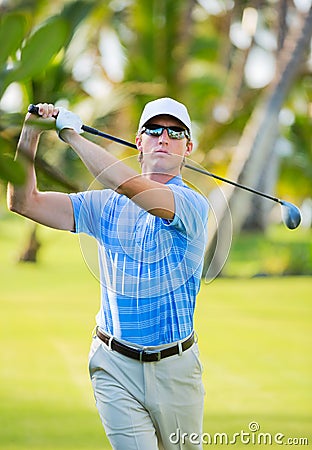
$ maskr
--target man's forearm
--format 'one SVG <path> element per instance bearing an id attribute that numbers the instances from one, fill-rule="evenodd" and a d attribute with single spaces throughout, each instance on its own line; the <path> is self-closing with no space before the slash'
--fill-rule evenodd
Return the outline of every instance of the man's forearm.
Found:
<path id="1" fill-rule="evenodd" d="M 9 209 L 24 215 L 28 200 L 36 188 L 36 178 L 34 166 L 34 161 L 39 140 L 40 132 L 26 125 L 25 125 L 22 130 L 18 144 L 15 159 L 21 162 L 25 168 L 26 180 L 22 186 L 17 186 L 9 183 L 8 188 L 8 195 L 7 200 Z"/>
<path id="2" fill-rule="evenodd" d="M 122 185 L 135 177 L 141 176 L 137 172 L 126 165 L 121 161 L 101 147 L 84 138 L 71 129 L 63 129 L 60 136 L 71 146 L 81 159 L 93 176 L 102 184 L 107 187 L 119 192 Z"/>

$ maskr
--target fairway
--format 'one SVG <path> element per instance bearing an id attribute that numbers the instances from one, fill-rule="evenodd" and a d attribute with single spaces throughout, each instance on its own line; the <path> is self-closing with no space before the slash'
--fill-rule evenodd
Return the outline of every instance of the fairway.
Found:
<path id="1" fill-rule="evenodd" d="M 53 231 L 40 226 L 39 235 L 42 244 L 38 264 L 17 264 L 16 260 L 30 223 L 11 214 L 0 221 L 0 263 L 1 267 L 0 320 L 0 450 L 105 450 L 110 448 L 98 417 L 88 376 L 87 361 L 89 346 L 99 302 L 99 284 L 83 261 L 78 238 L 70 233 Z M 211 435 L 224 433 L 231 439 L 235 433 L 248 432 L 254 440 L 259 432 L 250 432 L 249 423 L 256 422 L 260 427 L 259 431 L 274 436 L 280 432 L 287 438 L 307 438 L 312 445 L 312 338 L 311 277 L 281 278 L 219 279 L 208 285 L 203 284 L 198 299 L 196 321 L 201 357 L 204 367 L 204 382 L 206 391 L 204 432 Z M 219 443 L 218 447 L 232 446 L 245 449 L 248 444 L 237 441 L 233 446 Z M 276 448 L 281 446 L 274 443 L 268 447 Z"/>

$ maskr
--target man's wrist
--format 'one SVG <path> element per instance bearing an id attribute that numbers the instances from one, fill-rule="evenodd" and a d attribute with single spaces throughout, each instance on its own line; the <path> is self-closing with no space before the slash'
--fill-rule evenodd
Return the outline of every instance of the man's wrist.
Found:
<path id="1" fill-rule="evenodd" d="M 64 142 L 69 143 L 73 137 L 78 135 L 78 133 L 74 130 L 70 128 L 64 128 L 59 132 L 59 136 Z"/>
<path id="2" fill-rule="evenodd" d="M 36 126 L 34 126 L 26 122 L 25 122 L 22 129 L 21 136 L 26 137 L 29 139 L 34 139 L 34 140 L 38 139 L 43 131 L 43 130 Z"/>
<path id="3" fill-rule="evenodd" d="M 41 131 L 27 124 L 24 124 L 21 133 L 17 147 L 17 153 L 25 156 L 29 160 L 34 160 L 35 158 L 38 142 L 40 137 Z"/>

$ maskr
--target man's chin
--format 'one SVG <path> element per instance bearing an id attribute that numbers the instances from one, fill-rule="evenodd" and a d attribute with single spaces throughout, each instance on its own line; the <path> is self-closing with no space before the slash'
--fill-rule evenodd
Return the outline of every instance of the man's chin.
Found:
<path id="1" fill-rule="evenodd" d="M 180 156 L 174 156 L 174 155 L 159 151 L 152 154 L 144 155 L 141 159 L 142 169 L 144 165 L 149 171 L 155 171 L 159 172 L 163 171 L 165 173 L 170 173 L 172 170 L 175 171 L 181 167 L 183 160 Z"/>

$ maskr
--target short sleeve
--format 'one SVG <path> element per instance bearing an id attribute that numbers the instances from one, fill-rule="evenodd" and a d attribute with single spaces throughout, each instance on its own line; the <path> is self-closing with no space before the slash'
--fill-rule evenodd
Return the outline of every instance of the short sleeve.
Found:
<path id="1" fill-rule="evenodd" d="M 169 225 L 177 229 L 192 239 L 195 237 L 205 233 L 207 226 L 209 207 L 208 200 L 202 195 L 186 186 L 182 186 L 171 184 L 167 186 L 173 191 L 175 203 L 175 214 L 174 218 Z"/>
<path id="2" fill-rule="evenodd" d="M 101 216 L 108 199 L 112 192 L 111 190 L 96 190 L 92 191 L 88 191 L 74 194 L 69 194 L 73 207 L 75 223 L 75 233 L 85 233 L 96 238 L 100 236 Z"/>

